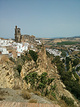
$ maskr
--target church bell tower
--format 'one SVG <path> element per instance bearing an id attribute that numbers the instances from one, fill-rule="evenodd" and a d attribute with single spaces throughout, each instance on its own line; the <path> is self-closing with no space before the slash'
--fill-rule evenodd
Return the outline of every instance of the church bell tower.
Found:
<path id="1" fill-rule="evenodd" d="M 15 41 L 17 42 L 21 42 L 21 37 L 20 28 L 17 28 L 17 26 L 15 26 Z"/>

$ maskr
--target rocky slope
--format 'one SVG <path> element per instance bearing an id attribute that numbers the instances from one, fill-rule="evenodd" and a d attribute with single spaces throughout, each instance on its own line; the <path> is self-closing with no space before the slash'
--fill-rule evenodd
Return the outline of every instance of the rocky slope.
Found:
<path id="1" fill-rule="evenodd" d="M 35 62 L 34 61 L 26 62 L 25 63 L 23 67 L 22 66 L 21 77 L 24 78 L 28 73 L 33 72 L 37 72 L 39 75 L 43 73 L 43 72 L 47 72 L 49 77 L 54 77 L 54 82 L 51 84 L 54 84 L 55 82 L 56 86 L 56 90 L 55 91 L 57 99 L 59 100 L 62 95 L 64 95 L 69 98 L 72 98 L 74 100 L 74 104 L 77 106 L 78 106 L 77 101 L 76 103 L 75 99 L 71 93 L 67 90 L 66 89 L 65 85 L 64 85 L 60 79 L 60 75 L 58 74 L 56 66 L 51 64 L 51 62 L 49 58 L 47 58 L 45 47 L 42 47 L 42 48 L 38 55 L 39 55 L 37 61 L 37 68 Z M 27 88 L 30 88 L 30 85 L 28 85 Z"/>
<path id="2" fill-rule="evenodd" d="M 21 81 L 20 77 L 17 76 L 17 73 L 15 69 L 14 71 L 14 63 L 12 62 L 8 59 L 7 58 L 6 56 L 4 60 L 2 59 L 0 63 L 0 88 L 12 88 L 10 89 L 17 87 L 18 88 L 22 88 L 22 79 Z"/>
<path id="3" fill-rule="evenodd" d="M 39 96 L 35 95 L 34 93 L 30 93 L 31 97 L 30 99 L 25 99 L 22 97 L 22 93 L 21 90 L 17 89 L 19 90 L 15 90 L 8 88 L 1 88 L 0 91 L 0 101 L 1 99 L 0 103 L 0 107 L 14 107 L 12 106 L 17 107 L 26 107 L 27 106 L 32 107 L 33 105 L 33 104 L 34 103 L 30 104 L 30 101 L 33 99 L 37 101 L 36 103 L 40 104 L 39 105 L 44 106 L 42 105 L 47 106 L 52 107 L 50 106 L 55 107 L 53 106 L 57 107 L 61 107 L 59 105 L 55 104 L 54 104 L 46 98 Z M 36 104 L 35 103 L 34 106 L 38 107 L 39 106 Z"/>
<path id="4" fill-rule="evenodd" d="M 14 63 L 8 60 L 4 61 L 3 60 L 0 64 L 0 88 L 4 88 L 17 89 L 23 90 L 24 89 L 30 89 L 30 84 L 27 85 L 24 79 L 23 81 L 23 79 L 28 73 L 33 72 L 37 72 L 40 76 L 43 72 L 47 72 L 49 77 L 53 77 L 54 79 L 53 83 L 52 84 L 56 83 L 54 84 L 56 84 L 56 88 L 55 91 L 57 99 L 57 104 L 59 100 L 60 102 L 60 96 L 64 95 L 68 97 L 73 99 L 76 106 L 79 107 L 79 104 L 78 106 L 77 102 L 71 93 L 67 90 L 66 89 L 65 85 L 61 82 L 60 77 L 60 75 L 58 74 L 56 66 L 51 64 L 50 58 L 47 58 L 45 47 L 43 46 L 38 54 L 38 58 L 36 64 L 33 60 L 31 61 L 27 61 L 27 59 L 22 67 L 22 69 L 20 75 L 21 76 L 17 75 L 17 71 L 15 70 L 14 69 Z M 13 96 L 14 101 L 16 101 L 16 98 L 15 100 Z M 20 101 L 24 101 L 22 100 L 24 99 L 20 100 Z M 15 93 L 14 95 L 16 95 Z"/>

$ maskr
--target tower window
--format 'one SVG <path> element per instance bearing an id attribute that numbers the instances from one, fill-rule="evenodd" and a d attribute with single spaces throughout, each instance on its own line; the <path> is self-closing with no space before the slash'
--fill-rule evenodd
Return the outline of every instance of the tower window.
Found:
<path id="1" fill-rule="evenodd" d="M 19 33 L 20 33 L 19 29 L 18 32 Z"/>

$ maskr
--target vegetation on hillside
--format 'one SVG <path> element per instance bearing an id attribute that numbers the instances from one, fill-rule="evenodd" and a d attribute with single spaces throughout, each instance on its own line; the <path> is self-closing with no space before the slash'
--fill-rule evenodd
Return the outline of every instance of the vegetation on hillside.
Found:
<path id="1" fill-rule="evenodd" d="M 79 77 L 74 75 L 74 73 L 72 72 L 67 71 L 69 72 L 65 72 L 64 65 L 62 61 L 60 61 L 60 57 L 56 56 L 52 61 L 52 64 L 54 62 L 56 64 L 57 68 L 58 71 L 61 76 L 61 79 L 66 86 L 66 90 L 67 88 L 76 98 L 80 100 L 80 90 Z M 73 78 L 72 73 L 76 78 L 76 80 Z M 68 64 L 68 60 L 70 60 L 69 58 L 67 61 Z"/>
<path id="2" fill-rule="evenodd" d="M 19 73 L 19 75 L 20 75 L 22 67 L 23 66 L 19 65 L 18 64 L 17 69 Z"/>
<path id="3" fill-rule="evenodd" d="M 67 105 L 71 107 L 74 107 L 74 100 L 70 99 L 72 98 L 67 98 L 67 97 L 63 95 L 61 98 L 63 100 L 64 100 Z"/>
<path id="4" fill-rule="evenodd" d="M 61 77 L 62 82 L 65 84 L 67 90 L 69 90 L 76 98 L 80 100 L 80 89 L 79 78 L 75 71 L 74 67 L 78 64 L 79 64 L 79 60 L 76 58 L 72 60 L 70 57 L 66 57 L 66 55 L 66 53 L 64 50 L 61 55 L 67 59 L 65 60 L 65 59 L 62 61 L 61 61 L 59 56 L 54 57 L 54 55 L 50 55 L 47 51 L 47 56 L 50 57 L 52 57 L 52 62 L 50 63 L 54 63 L 57 67 L 57 69 Z M 40 75 L 39 76 L 37 72 L 33 72 L 29 73 L 28 75 L 26 75 L 24 79 L 25 79 L 26 83 L 31 85 L 31 89 L 34 90 L 37 95 L 49 96 L 47 97 L 51 99 L 53 99 L 51 100 L 56 99 L 56 96 L 55 91 L 56 85 L 54 81 L 53 83 L 54 79 L 55 78 L 50 78 L 46 72 L 44 72 Z M 24 61 L 29 61 L 33 59 L 34 62 L 37 63 L 38 54 L 32 50 L 29 50 L 29 53 L 25 53 L 25 55 L 21 55 L 21 57 L 16 60 L 18 61 L 16 61 L 12 59 L 11 60 L 15 63 L 16 63 L 17 68 L 16 68 L 19 73 L 19 76 L 22 68 L 22 65 L 26 62 Z M 62 96 L 62 98 L 65 102 L 66 103 L 70 106 L 72 103 L 73 105 L 73 100 L 71 99 L 66 98 L 68 97 Z M 65 62 L 67 63 L 66 64 L 67 72 L 65 72 Z M 71 71 L 72 69 L 71 73 L 70 71 L 70 63 L 72 67 Z M 78 71 L 80 68 L 77 68 Z M 25 97 L 27 96 L 24 96 L 25 94 L 23 96 Z M 74 75 L 74 79 L 73 77 Z"/>
<path id="5" fill-rule="evenodd" d="M 8 58 L 12 61 L 12 63 L 13 61 L 16 66 L 14 69 L 18 71 L 19 75 L 20 75 L 21 70 L 23 65 L 24 65 L 25 61 L 31 61 L 33 59 L 36 63 L 37 57 L 38 59 L 38 54 L 32 50 L 29 50 L 29 53 L 27 52 L 24 53 L 24 56 L 23 54 L 18 58 L 17 58 L 16 62 L 15 59 L 11 58 Z"/>
<path id="6" fill-rule="evenodd" d="M 64 41 L 62 42 L 58 42 L 57 45 L 74 45 L 80 43 L 80 42 L 72 41 Z"/>
<path id="7" fill-rule="evenodd" d="M 38 58 L 38 54 L 34 51 L 33 50 L 29 50 L 29 53 L 34 61 L 36 62 L 37 58 Z"/>
<path id="8" fill-rule="evenodd" d="M 56 87 L 56 84 L 53 85 L 52 83 L 54 79 L 55 78 L 49 78 L 47 73 L 45 72 L 43 72 L 40 76 L 36 73 L 38 72 L 31 72 L 33 73 L 29 73 L 29 74 L 24 77 L 26 78 L 24 78 L 27 84 L 30 83 L 31 84 L 31 88 L 36 91 L 39 91 L 41 94 L 42 95 L 46 96 L 51 95 L 52 97 L 56 98 L 54 91 Z"/>
<path id="9" fill-rule="evenodd" d="M 61 55 L 62 57 L 66 57 L 66 52 L 64 51 L 62 51 Z"/>

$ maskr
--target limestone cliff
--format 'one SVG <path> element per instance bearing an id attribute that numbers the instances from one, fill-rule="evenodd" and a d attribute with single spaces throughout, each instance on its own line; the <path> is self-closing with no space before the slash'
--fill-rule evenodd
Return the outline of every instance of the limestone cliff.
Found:
<path id="1" fill-rule="evenodd" d="M 4 62 L 4 60 L 1 64 L 0 62 L 0 88 L 11 88 L 11 89 L 17 86 L 20 88 L 22 87 L 22 83 L 20 79 L 17 77 L 15 77 L 15 72 L 17 71 L 14 71 L 13 67 L 14 69 L 14 64 L 10 61 L 9 60 L 7 61 Z"/>
<path id="2" fill-rule="evenodd" d="M 60 79 L 60 75 L 58 74 L 56 66 L 51 64 L 51 62 L 49 58 L 47 57 L 45 47 L 43 46 L 38 54 L 38 57 L 37 62 L 36 64 L 33 60 L 31 61 L 26 61 L 22 68 L 21 75 L 22 78 L 24 78 L 28 73 L 33 72 L 37 72 L 40 76 L 43 72 L 47 72 L 49 77 L 53 77 L 54 78 L 54 82 L 51 84 L 54 84 L 55 82 L 56 86 L 56 90 L 55 91 L 57 99 L 60 99 L 61 96 L 64 95 L 67 97 L 71 98 L 75 101 L 75 105 L 79 106 L 77 104 L 77 103 L 74 98 L 72 94 L 67 90 L 66 91 L 66 86 L 64 85 Z M 30 88 L 30 83 L 29 86 L 26 87 Z"/>

